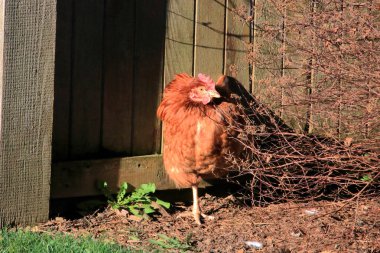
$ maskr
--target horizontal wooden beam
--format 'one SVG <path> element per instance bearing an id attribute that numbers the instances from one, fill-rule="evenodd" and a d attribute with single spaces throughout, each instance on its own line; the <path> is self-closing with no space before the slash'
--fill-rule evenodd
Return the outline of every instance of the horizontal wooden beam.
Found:
<path id="1" fill-rule="evenodd" d="M 173 182 L 171 182 L 165 173 L 161 155 L 144 156 L 117 158 L 99 160 L 77 161 L 59 163 L 53 164 L 52 173 L 51 198 L 66 198 L 101 195 L 101 193 L 98 188 L 99 182 L 106 181 L 112 191 L 116 191 L 122 182 L 126 182 L 130 185 L 129 190 L 134 189 L 144 183 L 155 183 L 158 190 L 172 189 L 176 188 Z M 209 183 L 203 182 L 199 185 L 202 187 L 209 186 Z"/>

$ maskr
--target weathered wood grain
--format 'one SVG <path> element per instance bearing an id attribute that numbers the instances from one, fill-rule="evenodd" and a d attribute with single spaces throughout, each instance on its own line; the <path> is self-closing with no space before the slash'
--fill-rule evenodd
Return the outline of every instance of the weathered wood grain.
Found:
<path id="1" fill-rule="evenodd" d="M 72 86 L 71 126 L 70 145 L 71 158 L 76 159 L 87 157 L 94 157 L 99 154 L 101 139 L 102 99 L 102 71 L 103 67 L 102 63 L 103 59 L 103 30 L 104 0 L 74 0 L 74 8 L 73 49 Z"/>
<path id="2" fill-rule="evenodd" d="M 196 76 L 199 73 L 205 73 L 210 75 L 214 80 L 224 73 L 224 67 L 225 29 L 225 0 L 215 0 L 209 1 L 197 0 L 196 17 L 196 23 L 195 30 L 196 28 L 195 41 L 195 50 L 194 71 Z"/>
<path id="3" fill-rule="evenodd" d="M 133 70 L 134 30 L 135 10 L 134 1 L 130 0 L 115 0 L 111 1 L 106 1 L 105 11 L 104 40 L 104 83 L 103 94 L 104 98 L 103 107 L 102 136 L 102 150 L 109 155 L 130 155 L 132 150 L 132 119 L 133 97 L 133 85 L 134 79 Z"/>
<path id="4" fill-rule="evenodd" d="M 306 131 L 306 120 L 308 116 L 307 108 L 308 92 L 306 87 L 311 85 L 315 78 L 314 70 L 305 71 L 303 65 L 309 65 L 311 68 L 310 56 L 297 47 L 300 41 L 309 41 L 313 38 L 306 37 L 304 33 L 299 33 L 294 30 L 294 20 L 299 19 L 300 14 L 304 15 L 311 12 L 309 6 L 311 1 L 305 0 L 292 4 L 288 4 L 289 7 L 286 10 L 286 14 L 283 19 L 284 21 L 284 28 L 285 42 L 283 42 L 284 51 L 282 57 L 282 75 L 283 75 L 294 80 L 291 84 L 284 85 L 283 91 L 282 102 L 283 106 L 282 111 L 282 118 L 294 129 L 299 132 Z"/>
<path id="5" fill-rule="evenodd" d="M 26 224 L 47 221 L 49 210 L 51 159 L 51 139 L 53 118 L 55 37 L 56 21 L 56 1 L 42 0 L 24 0 L 14 1 L 2 0 L 0 4 L 0 50 L 1 59 L 0 100 L 0 215 L 0 227 L 7 225 Z"/>
<path id="6" fill-rule="evenodd" d="M 164 83 L 165 85 L 171 81 L 175 74 L 185 72 L 189 74 L 193 74 L 194 46 L 194 30 L 195 0 L 169 0 L 167 10 L 167 22 L 165 44 L 165 55 L 164 78 Z"/>
<path id="7" fill-rule="evenodd" d="M 278 83 L 275 83 L 268 81 L 274 78 L 279 78 L 282 73 L 282 59 L 278 49 L 281 47 L 281 31 L 282 21 L 280 13 L 275 9 L 272 3 L 264 0 L 255 0 L 255 22 L 256 20 L 255 29 L 255 51 L 262 56 L 256 64 L 255 63 L 254 73 L 253 94 L 258 97 L 261 101 L 270 105 L 278 113 L 281 108 L 281 95 L 278 87 Z M 263 32 L 265 27 L 269 27 L 278 32 L 267 33 Z M 271 40 L 271 44 L 267 42 Z"/>
<path id="8" fill-rule="evenodd" d="M 73 32 L 72 28 L 73 14 L 73 0 L 57 0 L 57 18 L 56 53 L 55 75 L 54 92 L 54 106 L 53 141 L 52 145 L 53 151 L 52 157 L 53 161 L 63 161 L 69 159 L 69 148 L 70 144 L 69 140 L 70 134 L 70 96 L 71 92 L 72 48 L 72 40 Z"/>
<path id="9" fill-rule="evenodd" d="M 233 11 L 243 5 L 247 6 L 249 11 L 250 7 L 250 0 L 228 0 L 227 3 L 226 28 L 226 36 L 225 57 L 226 57 L 225 61 L 224 72 L 228 75 L 234 76 L 236 78 L 244 85 L 247 90 L 251 90 L 249 79 L 249 65 L 247 59 L 247 49 L 246 45 L 250 42 L 250 27 L 246 23 L 239 20 L 237 14 Z M 237 69 L 231 67 L 233 64 Z"/>
<path id="10" fill-rule="evenodd" d="M 133 128 L 132 151 L 132 155 L 141 155 L 159 153 L 161 141 L 161 129 L 159 120 L 156 117 L 156 110 L 158 106 L 162 90 L 163 75 L 164 47 L 165 35 L 166 13 L 166 1 L 161 1 L 138 0 L 136 4 L 135 50 L 134 65 L 133 108 Z"/>
<path id="11" fill-rule="evenodd" d="M 106 181 L 112 191 L 116 191 L 123 182 L 127 182 L 130 186 L 128 190 L 130 191 L 144 183 L 155 183 L 158 190 L 170 189 L 174 189 L 175 185 L 170 181 L 165 173 L 161 155 L 150 155 L 148 156 L 140 156 L 121 158 L 99 160 L 79 161 L 59 163 L 54 165 L 52 171 L 52 187 L 51 194 L 52 198 L 61 198 L 87 196 L 102 195 L 98 187 L 99 183 Z M 201 188 L 210 184 L 202 182 Z"/>

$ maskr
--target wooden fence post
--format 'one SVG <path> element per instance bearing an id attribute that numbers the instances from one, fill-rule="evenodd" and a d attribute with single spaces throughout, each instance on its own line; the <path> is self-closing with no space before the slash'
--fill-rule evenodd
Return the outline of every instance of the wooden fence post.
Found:
<path id="1" fill-rule="evenodd" d="M 50 189 L 51 157 L 51 144 L 53 104 L 54 69 L 55 47 L 56 8 L 56 0 L 0 0 L 0 227 L 10 224 L 29 224 L 48 220 Z"/>

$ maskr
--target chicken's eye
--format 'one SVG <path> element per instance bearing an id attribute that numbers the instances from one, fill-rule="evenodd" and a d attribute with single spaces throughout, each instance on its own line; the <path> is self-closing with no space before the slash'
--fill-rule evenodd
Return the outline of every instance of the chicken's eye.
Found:
<path id="1" fill-rule="evenodd" d="M 200 87 L 199 90 L 201 91 L 205 91 L 205 88 L 204 87 Z"/>

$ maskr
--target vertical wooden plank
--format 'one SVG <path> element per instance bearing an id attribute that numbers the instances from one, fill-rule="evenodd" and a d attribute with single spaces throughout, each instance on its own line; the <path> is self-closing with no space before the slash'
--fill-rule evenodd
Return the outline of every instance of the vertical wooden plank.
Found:
<path id="1" fill-rule="evenodd" d="M 311 17 L 311 6 L 309 0 L 304 0 L 300 1 L 286 3 L 283 19 L 283 34 L 282 38 L 284 38 L 282 45 L 282 75 L 287 81 L 282 81 L 281 93 L 282 97 L 281 104 L 282 118 L 294 129 L 299 132 L 311 131 L 306 124 L 309 113 L 313 114 L 310 110 L 308 113 L 308 104 L 310 104 L 311 98 L 311 94 L 308 93 L 308 89 L 315 78 L 314 70 L 310 69 L 315 67 L 310 65 L 311 54 L 300 48 L 300 41 L 307 42 L 312 40 L 308 31 L 305 30 L 300 32 L 297 31 L 298 20 L 304 15 Z M 304 68 L 309 65 L 312 68 Z"/>
<path id="2" fill-rule="evenodd" d="M 134 30 L 135 11 L 134 0 L 107 0 L 105 8 L 104 47 L 104 88 L 103 121 L 102 148 L 106 153 L 116 155 L 127 155 L 131 154 L 132 148 L 132 125 L 133 69 Z"/>
<path id="3" fill-rule="evenodd" d="M 286 36 L 288 28 L 287 25 L 287 7 L 289 7 L 285 4 L 281 19 L 281 48 L 280 46 L 281 62 L 280 64 L 281 68 L 281 79 L 285 79 L 286 67 L 286 63 L 287 51 L 286 53 L 287 45 L 287 36 Z M 281 85 L 281 87 L 279 87 L 280 91 L 280 103 L 279 116 L 282 118 L 284 115 L 285 107 L 284 109 L 285 97 L 285 90 L 284 85 Z"/>
<path id="4" fill-rule="evenodd" d="M 194 66 L 195 74 L 200 73 L 205 73 L 209 75 L 214 79 L 218 78 L 218 76 L 224 72 L 224 56 L 225 12 L 225 0 L 210 0 L 212 1 L 197 0 L 196 18 L 195 51 L 195 59 Z"/>
<path id="5" fill-rule="evenodd" d="M 138 0 L 136 4 L 135 48 L 134 74 L 133 103 L 133 139 L 132 143 L 133 149 L 133 155 L 140 155 L 156 153 L 160 152 L 161 134 L 161 130 L 160 123 L 156 117 L 156 111 L 160 98 L 162 90 L 164 49 L 166 18 L 166 1 L 161 1 Z"/>
<path id="6" fill-rule="evenodd" d="M 227 0 L 227 15 L 226 17 L 227 21 L 226 30 L 227 34 L 226 43 L 226 49 L 225 72 L 227 75 L 231 75 L 238 79 L 245 87 L 248 90 L 250 90 L 249 77 L 249 65 L 247 59 L 247 53 L 246 46 L 250 41 L 250 28 L 248 24 L 239 20 L 236 13 L 235 14 L 233 10 L 242 6 L 246 6 L 248 11 L 250 8 L 250 0 Z M 236 72 L 229 67 L 234 64 L 237 68 Z"/>
<path id="7" fill-rule="evenodd" d="M 71 157 L 75 159 L 80 158 L 92 157 L 99 152 L 100 148 L 101 132 L 102 76 L 103 26 L 104 4 L 104 0 L 74 0 L 74 16 L 73 58 L 72 81 L 72 98 L 71 115 L 72 119 L 71 126 Z"/>
<path id="8" fill-rule="evenodd" d="M 5 31 L 5 0 L 0 0 L 0 137 L 1 137 L 2 129 L 2 117 L 3 91 L 4 87 L 3 80 L 3 76 L 4 63 L 2 59 L 4 58 L 4 51 Z M 1 143 L 1 138 L 0 139 L 0 145 Z M 1 151 L 0 149 L 0 153 L 1 155 Z"/>
<path id="9" fill-rule="evenodd" d="M 281 105 L 281 92 L 278 86 L 278 83 L 273 81 L 280 78 L 282 70 L 281 67 L 282 59 L 279 50 L 281 46 L 281 35 L 282 19 L 280 14 L 272 3 L 264 0 L 255 0 L 255 19 L 256 23 L 254 28 L 255 30 L 255 52 L 259 57 L 254 69 L 254 75 L 253 94 L 258 97 L 259 100 L 269 105 L 277 112 Z M 268 28 L 273 30 L 269 33 L 263 31 Z M 271 44 L 267 42 L 271 40 Z"/>
<path id="10" fill-rule="evenodd" d="M 71 83 L 71 68 L 72 28 L 73 0 L 57 0 L 57 18 L 56 53 L 55 75 L 54 94 L 54 109 L 53 132 L 53 146 L 52 148 L 53 152 L 52 156 L 53 162 L 58 161 L 66 161 L 69 157 L 69 141 L 70 119 L 70 105 Z"/>
<path id="11" fill-rule="evenodd" d="M 194 58 L 193 53 L 194 33 L 195 19 L 194 21 L 195 9 L 194 11 L 195 4 L 195 0 L 169 0 L 167 10 L 167 23 L 165 43 L 165 54 L 164 77 L 164 84 L 169 83 L 173 78 L 175 74 L 185 72 L 189 74 L 193 74 L 193 60 Z"/>
<path id="12" fill-rule="evenodd" d="M 257 48 L 256 43 L 257 45 L 257 30 L 255 26 L 257 21 L 257 17 L 256 10 L 257 12 L 256 4 L 257 0 L 250 0 L 251 4 L 250 6 L 251 8 L 250 14 L 252 18 L 252 20 L 250 23 L 250 41 L 251 45 L 250 48 L 256 50 Z M 256 74 L 255 76 L 256 63 L 255 62 L 250 62 L 250 91 L 252 94 L 255 89 Z"/>
<path id="13" fill-rule="evenodd" d="M 315 68 L 315 56 L 314 56 L 317 48 L 316 39 L 314 34 L 312 34 L 310 39 L 311 39 L 313 47 L 312 50 L 312 54 L 309 60 L 308 67 L 308 72 L 306 76 L 306 79 L 308 84 L 306 88 L 306 93 L 308 101 L 307 109 L 306 111 L 304 131 L 306 134 L 310 134 L 313 132 L 314 126 L 314 104 L 312 100 L 312 96 L 314 95 L 315 89 L 316 73 Z M 315 24 L 315 16 L 317 9 L 317 4 L 318 4 L 317 0 L 311 0 L 311 23 L 314 28 Z"/>
<path id="14" fill-rule="evenodd" d="M 338 80 L 338 108 L 337 114 L 338 114 L 337 118 L 337 122 L 336 129 L 337 133 L 336 133 L 339 140 L 343 139 L 342 138 L 342 134 L 344 133 L 343 126 L 342 118 L 344 113 L 344 109 L 343 92 L 344 81 L 340 78 Z M 340 0 L 340 16 L 343 21 L 344 11 L 344 0 Z M 340 39 L 342 39 L 343 41 L 344 36 L 344 32 L 342 31 Z M 341 54 L 340 57 L 342 61 L 343 56 Z"/>
<path id="15" fill-rule="evenodd" d="M 49 207 L 51 160 L 51 138 L 53 117 L 55 36 L 56 22 L 56 1 L 46 0 L 21 0 L 17 1 L 0 0 L 1 45 L 1 65 L 0 94 L 1 114 L 0 135 L 0 227 L 12 224 L 27 224 L 46 221 L 48 219 Z"/>

